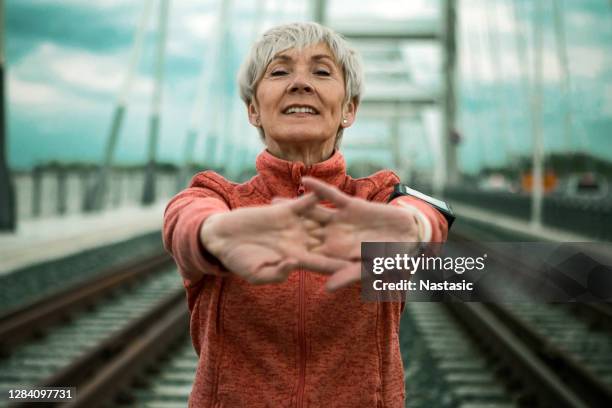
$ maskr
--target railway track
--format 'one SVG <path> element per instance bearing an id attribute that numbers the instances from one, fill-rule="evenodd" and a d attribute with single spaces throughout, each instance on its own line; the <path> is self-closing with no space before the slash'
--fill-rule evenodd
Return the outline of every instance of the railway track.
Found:
<path id="1" fill-rule="evenodd" d="M 601 327 L 591 327 L 581 320 L 572 321 L 572 315 L 565 308 L 549 305 L 514 305 L 510 306 L 479 303 L 434 303 L 414 302 L 406 305 L 406 313 L 416 329 L 411 335 L 416 335 L 426 346 L 438 373 L 445 385 L 450 402 L 438 406 L 463 407 L 604 407 L 612 405 L 612 389 L 609 382 L 612 354 L 609 350 L 612 334 L 608 331 L 600 331 Z M 538 317 L 537 325 L 527 319 Z M 409 394 L 406 406 L 411 406 Z"/>
<path id="2" fill-rule="evenodd" d="M 439 377 L 432 376 L 425 381 L 410 377 L 423 375 L 424 365 L 420 369 L 410 371 L 413 355 L 405 356 L 407 361 L 407 407 L 509 408 L 514 407 L 600 407 L 609 405 L 605 395 L 595 400 L 587 390 L 575 390 L 559 372 L 559 368 L 540 358 L 541 351 L 517 339 L 516 332 L 495 317 L 494 313 L 481 304 L 468 304 L 467 310 L 459 310 L 464 305 L 414 302 L 408 303 L 405 318 L 411 319 L 414 330 L 403 335 L 415 336 L 427 348 Z M 185 405 L 189 395 L 197 361 L 189 341 L 185 339 L 180 347 L 169 352 L 148 377 L 140 379 L 135 386 L 123 393 L 113 406 L 155 408 L 177 408 Z M 438 400 L 429 399 L 415 404 L 412 398 L 435 386 L 440 379 L 445 383 L 446 391 L 437 396 Z M 412 381 L 420 382 L 416 388 L 411 385 Z"/>
<path id="3" fill-rule="evenodd" d="M 486 305 L 490 312 L 514 332 L 516 336 L 532 349 L 537 351 L 540 359 L 549 365 L 567 386 L 592 405 L 596 405 L 604 401 L 612 404 L 612 332 L 605 327 L 596 326 L 570 312 L 569 308 L 561 304 L 541 304 L 537 305 L 521 304 L 492 304 Z"/>
<path id="4" fill-rule="evenodd" d="M 412 325 L 415 329 L 411 335 L 416 335 L 427 346 L 437 373 L 434 377 L 439 378 L 444 383 L 445 393 L 437 398 L 446 400 L 443 406 L 443 401 L 436 401 L 440 406 L 457 407 L 483 407 L 487 406 L 503 408 L 515 406 L 515 396 L 506 390 L 506 385 L 502 378 L 497 377 L 497 366 L 486 357 L 462 325 L 445 307 L 442 303 L 413 302 L 406 305 L 406 318 L 411 320 Z M 407 406 L 411 406 L 411 395 L 407 393 Z M 407 378 L 408 383 L 414 380 Z M 436 402 L 428 401 L 428 405 Z"/>
<path id="5" fill-rule="evenodd" d="M 597 407 L 612 406 L 612 310 L 609 304 L 546 304 L 534 302 L 516 304 L 449 302 L 437 304 L 423 303 L 408 303 L 407 309 L 428 346 L 441 374 L 445 379 L 453 401 L 452 406 L 490 406 Z M 516 269 L 516 260 L 512 260 Z M 469 239 L 464 236 L 458 239 Z"/>
<path id="6" fill-rule="evenodd" d="M 153 256 L 130 263 L 94 279 L 66 289 L 26 306 L 9 311 L 0 318 L 0 349 L 3 355 L 0 359 L 0 389 L 32 387 L 77 387 L 77 397 L 60 406 L 91 407 L 98 406 L 118 392 L 152 362 L 157 355 L 163 355 L 169 347 L 187 332 L 188 320 L 183 290 L 172 261 L 166 254 L 158 253 Z M 61 405 L 47 402 L 46 406 Z"/>
<path id="7" fill-rule="evenodd" d="M 53 292 L 104 273 L 111 267 L 115 267 L 135 259 L 148 256 L 150 254 L 163 249 L 159 238 L 161 231 L 155 231 L 123 241 L 91 249 L 75 254 L 66 256 L 62 258 L 28 266 L 0 276 L 0 316 L 4 315 L 6 311 L 51 295 Z"/>
<path id="8" fill-rule="evenodd" d="M 185 406 L 194 376 L 197 359 L 186 336 L 188 323 L 183 291 L 172 262 L 164 255 L 136 262 L 96 280 L 69 289 L 31 305 L 10 311 L 0 318 L 0 349 L 4 355 L 0 360 L 0 389 L 18 386 L 77 386 L 77 398 L 67 403 L 45 405 L 73 407 L 128 407 L 171 408 Z M 425 347 L 445 388 L 443 401 L 427 402 L 428 406 L 472 408 L 495 407 L 597 407 L 612 406 L 612 342 L 610 308 L 606 304 L 588 305 L 448 303 L 409 303 L 406 312 L 415 330 L 404 335 L 416 336 Z M 419 375 L 407 365 L 407 374 Z M 407 406 L 411 406 L 411 395 L 407 394 Z M 422 387 L 431 386 L 430 379 Z"/>
<path id="9" fill-rule="evenodd" d="M 107 408 L 186 408 L 195 375 L 198 360 L 189 337 L 188 336 L 177 342 L 147 373 L 140 376 L 133 386 L 119 395 L 113 403 L 108 405 Z"/>

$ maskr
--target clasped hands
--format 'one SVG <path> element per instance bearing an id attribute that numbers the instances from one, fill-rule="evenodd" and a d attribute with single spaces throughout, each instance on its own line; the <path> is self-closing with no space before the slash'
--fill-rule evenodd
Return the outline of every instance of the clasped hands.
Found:
<path id="1" fill-rule="evenodd" d="M 254 284 L 284 282 L 290 273 L 299 268 L 330 275 L 326 285 L 327 290 L 336 290 L 360 279 L 361 273 L 361 242 L 417 242 L 419 235 L 418 222 L 414 214 L 399 207 L 376 203 L 349 196 L 334 187 L 314 178 L 304 177 L 303 184 L 312 192 L 298 198 L 274 200 L 273 205 L 241 208 L 232 211 L 211 215 L 200 229 L 200 238 L 205 248 L 222 262 L 227 269 Z M 324 200 L 332 203 L 335 208 L 324 207 L 320 202 Z"/>

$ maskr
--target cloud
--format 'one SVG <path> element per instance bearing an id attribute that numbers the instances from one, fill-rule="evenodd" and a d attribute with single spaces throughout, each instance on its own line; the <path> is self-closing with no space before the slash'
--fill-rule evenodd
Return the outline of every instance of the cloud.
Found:
<path id="1" fill-rule="evenodd" d="M 181 26 L 185 28 L 188 33 L 195 38 L 200 39 L 208 39 L 212 35 L 213 35 L 218 28 L 217 17 L 213 12 L 200 12 L 185 16 L 182 20 Z"/>
<path id="2" fill-rule="evenodd" d="M 70 134 L 74 141 L 88 146 L 98 139 L 100 146 L 108 127 L 114 101 L 125 75 L 136 25 L 142 12 L 143 0 L 7 0 L 8 91 L 11 108 L 9 121 L 32 124 L 54 143 Z M 476 99 L 481 105 L 463 104 L 464 109 L 483 114 L 490 111 L 485 91 L 498 92 L 512 86 L 522 97 L 522 89 L 516 82 L 524 73 L 517 59 L 514 35 L 523 29 L 530 43 L 532 32 L 530 8 L 526 0 L 518 20 L 509 19 L 511 1 L 465 0 L 461 4 L 459 19 L 462 29 L 458 38 L 464 47 L 466 39 L 472 52 L 458 56 L 462 75 L 458 82 L 461 87 L 473 85 L 474 94 L 464 93 L 462 99 Z M 169 156 L 180 156 L 184 136 L 200 70 L 217 66 L 210 53 L 219 42 L 215 40 L 220 0 L 171 0 L 160 151 Z M 603 80 L 609 76 L 610 58 L 606 54 L 604 23 L 610 16 L 566 0 L 566 22 L 575 104 L 594 116 L 612 114 L 611 88 Z M 124 130 L 126 157 L 142 158 L 148 120 L 152 82 L 150 73 L 153 62 L 158 0 L 154 0 L 141 67 L 135 79 Z M 395 24 L 411 19 L 434 18 L 439 15 L 439 3 L 428 0 L 352 2 L 348 0 L 329 2 L 328 17 L 355 21 L 363 17 L 391 20 Z M 404 61 L 408 63 L 413 80 L 420 85 L 439 84 L 442 59 L 436 43 L 408 47 L 400 46 Z M 234 0 L 232 10 L 232 34 L 236 42 L 229 49 L 236 61 L 244 56 L 255 24 L 253 18 L 257 0 Z M 309 19 L 310 6 L 305 2 L 260 1 L 269 7 L 260 21 L 260 29 L 288 21 Z M 543 59 L 545 86 L 557 89 L 561 76 L 555 48 L 550 10 L 547 10 Z M 499 40 L 499 65 L 503 72 L 503 81 L 496 77 L 481 23 L 488 16 L 494 21 L 488 25 Z M 13 127 L 15 151 L 36 151 L 39 145 L 35 138 L 27 139 L 28 128 Z M 440 133 L 429 120 L 425 124 L 431 133 Z M 530 58 L 524 63 L 530 72 L 533 65 Z M 214 101 L 214 96 L 207 101 L 206 110 Z"/>
<path id="3" fill-rule="evenodd" d="M 532 72 L 534 63 L 533 24 L 531 15 L 525 9 L 515 18 L 508 18 L 514 14 L 508 2 L 474 0 L 464 1 L 459 17 L 460 25 L 459 39 L 461 44 L 460 60 L 462 75 L 470 81 L 494 82 L 500 80 L 515 81 L 524 75 L 526 65 L 528 72 Z M 601 16 L 592 12 L 567 8 L 564 15 L 566 22 L 567 52 L 570 63 L 570 74 L 581 79 L 596 79 L 610 69 L 612 59 L 605 52 L 606 48 L 594 37 L 582 37 L 577 41 L 575 36 L 578 25 L 590 27 L 607 26 L 600 21 Z M 561 80 L 562 73 L 557 53 L 552 22 L 552 11 L 548 10 L 541 23 L 543 32 L 543 48 L 542 52 L 543 70 L 543 81 L 548 82 L 557 82 Z M 521 32 L 528 47 L 526 61 L 519 62 L 516 46 L 517 37 Z M 499 60 L 497 64 L 493 63 L 492 58 Z M 581 28 L 582 35 L 587 31 Z M 488 41 L 496 41 L 492 45 Z"/>
<path id="4" fill-rule="evenodd" d="M 76 7 L 100 9 L 112 9 L 120 7 L 133 7 L 135 2 L 132 0 L 97 0 L 93 1 L 71 0 L 17 0 L 23 4 L 48 6 L 51 5 L 55 6 Z"/>
<path id="5" fill-rule="evenodd" d="M 8 86 L 9 100 L 11 105 L 18 105 L 26 107 L 41 106 L 48 106 L 52 107 L 61 104 L 70 99 L 67 94 L 57 87 L 46 83 L 25 80 L 15 76 L 14 74 L 8 74 Z"/>
<path id="6" fill-rule="evenodd" d="M 426 86 L 431 86 L 439 84 L 441 77 L 439 68 L 442 62 L 441 55 L 439 48 L 430 44 L 417 44 L 406 47 L 402 49 L 403 58 L 410 65 L 411 76 L 416 83 Z"/>
<path id="7" fill-rule="evenodd" d="M 7 7 L 6 18 L 8 60 L 9 64 L 16 62 L 42 42 L 53 42 L 68 46 L 86 49 L 91 52 L 100 51 L 104 52 L 131 45 L 134 30 L 140 14 L 137 10 L 123 10 L 119 12 L 102 11 L 94 9 L 79 7 L 69 7 L 56 3 L 52 4 L 41 2 L 14 2 Z M 92 1 L 83 3 L 97 3 Z"/>
<path id="8" fill-rule="evenodd" d="M 581 77 L 584 79 L 595 79 L 599 78 L 612 69 L 612 58 L 607 50 L 598 47 L 578 46 L 573 46 L 568 51 L 568 55 L 570 62 L 570 67 L 571 75 Z"/>
<path id="9" fill-rule="evenodd" d="M 574 28 L 595 27 L 601 23 L 600 18 L 602 17 L 595 13 L 585 11 L 577 10 L 572 10 L 572 12 L 567 14 L 565 18 L 566 28 Z M 604 15 L 603 17 L 605 18 L 609 17 Z"/>
<path id="10" fill-rule="evenodd" d="M 489 29 L 501 34 L 514 35 L 520 30 L 526 33 L 530 30 L 528 22 L 517 18 L 511 18 L 514 14 L 514 9 L 506 2 L 500 3 L 500 0 L 490 1 L 477 1 L 471 0 L 469 1 L 464 1 L 458 11 L 459 22 L 464 30 L 470 32 L 480 30 L 484 30 L 484 26 L 487 25 Z"/>
<path id="11" fill-rule="evenodd" d="M 36 81 L 72 88 L 75 92 L 110 95 L 114 95 L 118 92 L 126 74 L 128 52 L 124 50 L 113 54 L 99 54 L 68 47 L 64 47 L 58 44 L 47 42 L 43 42 L 32 52 L 11 68 L 12 72 L 18 77 Z M 149 93 L 151 88 L 151 79 L 143 75 L 136 75 L 132 87 L 134 94 Z M 40 70 L 41 65 L 47 67 L 45 70 Z"/>
<path id="12" fill-rule="evenodd" d="M 405 20 L 415 18 L 436 18 L 439 14 L 439 7 L 436 3 L 429 0 L 417 0 L 403 1 L 399 2 L 395 0 L 381 0 L 356 3 L 350 0 L 339 0 L 330 2 L 327 10 L 327 14 L 330 20 L 340 19 L 345 20 L 360 16 L 378 19 Z"/>
<path id="13" fill-rule="evenodd" d="M 491 58 L 491 53 L 486 43 L 474 36 L 470 38 L 468 33 L 463 39 L 462 52 L 459 56 L 459 62 L 461 77 L 465 80 L 472 82 L 514 82 L 524 77 L 525 73 L 533 78 L 533 50 L 527 54 L 527 61 L 519 61 L 515 47 L 497 49 L 499 62 L 495 65 Z M 584 80 L 596 80 L 606 74 L 612 65 L 611 59 L 604 49 L 597 46 L 570 46 L 567 51 L 570 65 L 570 74 L 573 80 L 577 81 Z M 542 77 L 544 82 L 558 82 L 562 80 L 562 72 L 558 56 L 555 47 L 543 47 L 542 52 Z"/>
<path id="14" fill-rule="evenodd" d="M 612 118 L 612 84 L 605 84 L 603 93 L 604 97 L 602 107 L 602 115 L 609 117 L 607 118 Z"/>

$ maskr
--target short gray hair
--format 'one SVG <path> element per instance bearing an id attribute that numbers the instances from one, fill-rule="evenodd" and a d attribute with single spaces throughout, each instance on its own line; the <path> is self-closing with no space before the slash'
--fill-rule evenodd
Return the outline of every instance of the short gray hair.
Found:
<path id="1" fill-rule="evenodd" d="M 329 28 L 313 22 L 298 22 L 274 27 L 265 32 L 253 45 L 248 56 L 242 65 L 238 74 L 238 82 L 241 99 L 248 105 L 254 98 L 257 85 L 272 59 L 281 52 L 293 48 L 302 49 L 309 46 L 321 43 L 327 45 L 339 65 L 343 69 L 345 90 L 346 94 L 344 104 L 353 101 L 358 104 L 362 95 L 363 79 L 362 63 L 359 55 L 347 42 L 342 36 Z M 341 129 L 338 136 L 341 136 Z"/>

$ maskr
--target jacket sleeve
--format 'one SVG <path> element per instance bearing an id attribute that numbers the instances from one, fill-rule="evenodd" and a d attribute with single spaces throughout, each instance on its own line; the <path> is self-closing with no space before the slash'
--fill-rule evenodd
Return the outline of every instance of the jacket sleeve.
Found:
<path id="1" fill-rule="evenodd" d="M 429 204 L 415 197 L 407 196 L 400 196 L 388 203 L 391 205 L 398 206 L 414 212 L 417 218 L 427 232 L 426 241 L 431 242 L 446 242 L 448 234 L 448 222 L 441 213 Z M 379 190 L 372 199 L 373 201 L 386 202 L 392 194 L 395 184 L 400 182 L 399 176 L 390 171 L 381 171 L 373 176 L 379 183 Z"/>
<path id="2" fill-rule="evenodd" d="M 417 218 L 424 226 L 425 233 L 427 238 L 425 240 L 429 242 L 444 242 L 447 240 L 448 230 L 448 222 L 441 213 L 429 204 L 415 197 L 407 196 L 400 196 L 391 201 L 389 204 L 412 210 L 416 210 Z"/>
<path id="3" fill-rule="evenodd" d="M 202 179 L 206 179 L 206 172 L 195 177 L 190 187 L 176 195 L 168 204 L 165 210 L 162 235 L 164 247 L 173 257 L 184 280 L 185 286 L 189 287 L 201 279 L 206 274 L 225 276 L 228 272 L 220 262 L 202 246 L 200 239 L 200 229 L 205 220 L 213 214 L 231 210 L 223 195 L 214 189 L 206 186 Z"/>

